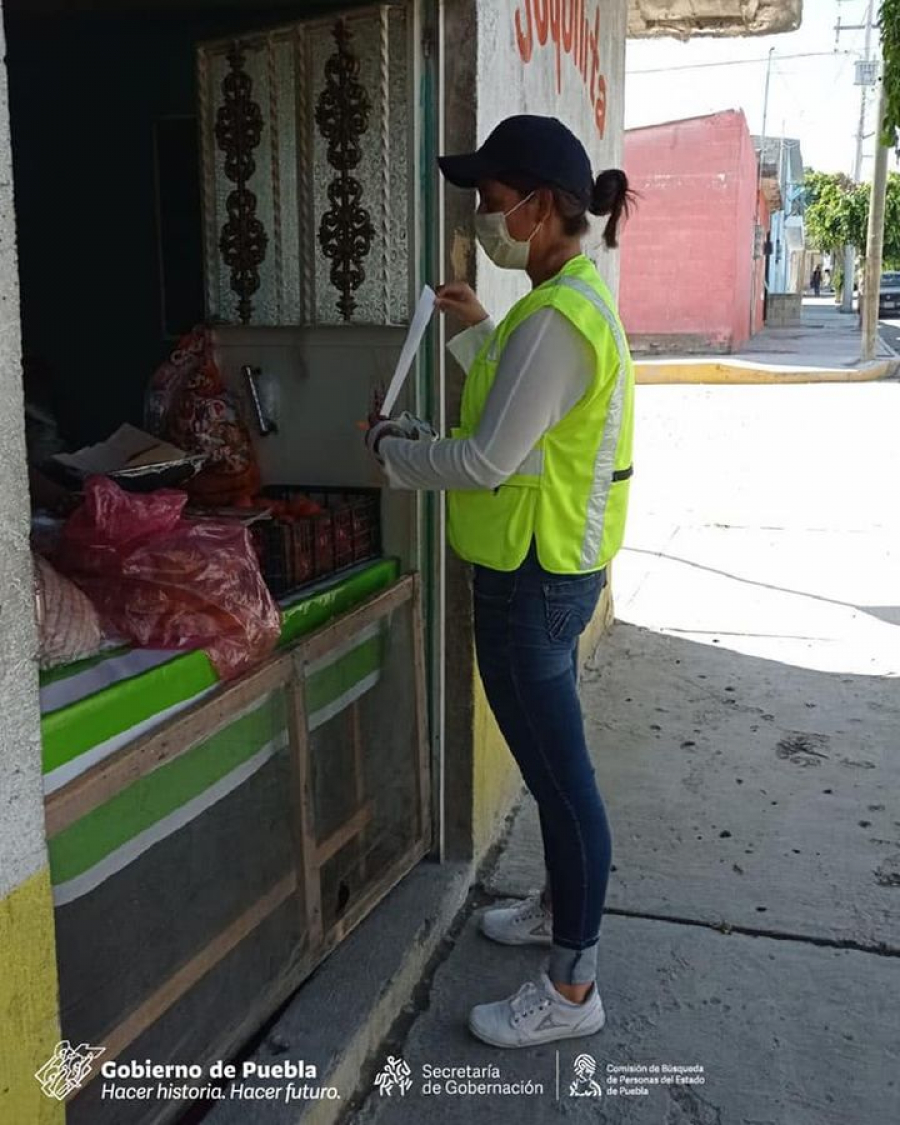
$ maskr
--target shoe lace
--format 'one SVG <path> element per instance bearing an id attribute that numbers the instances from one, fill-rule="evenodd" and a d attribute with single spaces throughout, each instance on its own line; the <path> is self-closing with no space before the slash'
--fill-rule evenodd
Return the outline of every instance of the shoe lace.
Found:
<path id="1" fill-rule="evenodd" d="M 523 920 L 534 918 L 544 918 L 546 912 L 543 906 L 541 893 L 537 893 L 527 898 L 523 904 L 520 916 Z"/>
<path id="2" fill-rule="evenodd" d="M 535 1011 L 546 1008 L 549 1004 L 549 1000 L 534 981 L 526 981 L 510 1000 L 510 1006 L 512 1010 L 512 1022 L 517 1023 L 521 1020 Z"/>

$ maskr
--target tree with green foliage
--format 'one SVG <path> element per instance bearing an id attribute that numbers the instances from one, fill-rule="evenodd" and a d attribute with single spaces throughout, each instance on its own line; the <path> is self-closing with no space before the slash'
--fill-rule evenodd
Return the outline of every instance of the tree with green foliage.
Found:
<path id="1" fill-rule="evenodd" d="M 831 174 L 807 170 L 805 178 L 805 224 L 808 242 L 813 249 L 834 255 L 837 260 L 842 245 L 849 244 L 862 248 L 866 246 L 869 203 L 871 184 L 854 185 L 844 174 Z M 900 267 L 900 173 L 891 173 L 888 178 L 885 210 L 884 261 L 885 268 L 893 269 Z"/>
<path id="2" fill-rule="evenodd" d="M 882 128 L 882 144 L 891 145 L 900 150 L 900 0 L 882 0 L 880 8 L 880 22 L 883 63 L 882 71 L 886 100 L 886 113 Z"/>
<path id="3" fill-rule="evenodd" d="M 852 225 L 852 202 L 855 186 L 846 176 L 806 170 L 805 179 L 805 223 L 808 239 L 813 248 L 825 253 L 834 253 L 847 242 L 854 242 L 849 232 Z"/>

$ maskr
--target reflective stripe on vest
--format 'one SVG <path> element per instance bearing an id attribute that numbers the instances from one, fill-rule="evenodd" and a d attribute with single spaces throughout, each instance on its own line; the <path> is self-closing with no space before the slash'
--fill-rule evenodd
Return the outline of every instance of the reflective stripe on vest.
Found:
<path id="1" fill-rule="evenodd" d="M 629 352 L 618 322 L 606 303 L 595 289 L 579 279 L 566 276 L 560 279 L 559 284 L 577 291 L 591 302 L 607 323 L 613 335 L 619 357 L 619 367 L 615 387 L 608 407 L 603 435 L 595 460 L 591 493 L 588 501 L 586 525 L 581 554 L 582 569 L 593 567 L 600 550 L 606 509 L 610 488 L 615 478 L 614 469 L 615 454 L 620 432 L 626 379 L 629 361 Z"/>

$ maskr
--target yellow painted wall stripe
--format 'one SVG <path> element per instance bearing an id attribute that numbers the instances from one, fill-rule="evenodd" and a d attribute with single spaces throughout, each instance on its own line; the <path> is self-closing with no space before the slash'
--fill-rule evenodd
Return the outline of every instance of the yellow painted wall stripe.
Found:
<path id="1" fill-rule="evenodd" d="M 21 884 L 0 901 L 0 955 L 3 959 L 0 974 L 0 1121 L 18 1125 L 63 1125 L 64 1105 L 45 1095 L 33 1074 L 52 1054 L 59 1039 L 58 996 L 51 890 L 49 868 L 44 868 Z"/>

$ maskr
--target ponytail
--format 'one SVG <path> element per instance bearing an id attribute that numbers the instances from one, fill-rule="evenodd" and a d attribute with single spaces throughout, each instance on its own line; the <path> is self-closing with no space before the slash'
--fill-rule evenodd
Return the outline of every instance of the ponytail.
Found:
<path id="1" fill-rule="evenodd" d="M 524 195 L 546 187 L 552 192 L 557 210 L 561 216 L 564 234 L 571 237 L 585 235 L 590 227 L 588 213 L 600 216 L 609 216 L 603 232 L 603 238 L 607 248 L 616 248 L 618 227 L 623 217 L 627 217 L 636 201 L 636 193 L 629 187 L 626 175 L 621 169 L 609 169 L 600 173 L 592 185 L 590 200 L 586 203 L 584 194 L 577 195 L 543 182 L 535 177 L 522 174 L 506 174 L 496 177 L 503 183 Z"/>
<path id="2" fill-rule="evenodd" d="M 607 169 L 599 174 L 595 181 L 588 210 L 595 216 L 609 216 L 603 232 L 603 238 L 608 249 L 617 247 L 618 226 L 622 218 L 628 216 L 635 201 L 635 193 L 629 187 L 626 174 L 621 169 Z"/>

